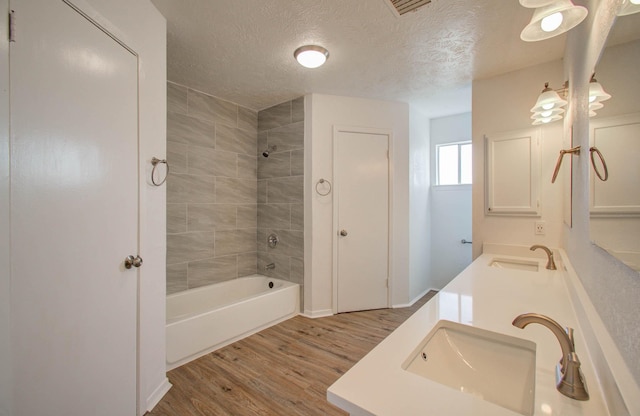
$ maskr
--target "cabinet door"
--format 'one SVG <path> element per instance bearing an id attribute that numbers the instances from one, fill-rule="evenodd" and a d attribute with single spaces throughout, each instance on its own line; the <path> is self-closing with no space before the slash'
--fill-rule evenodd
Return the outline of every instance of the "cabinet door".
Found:
<path id="1" fill-rule="evenodd" d="M 640 217 L 640 187 L 637 182 L 640 177 L 640 139 L 640 113 L 594 120 L 590 122 L 591 132 L 591 145 L 596 147 L 602 154 L 610 174 L 606 182 L 598 179 L 594 169 L 604 173 L 604 166 L 598 156 L 594 153 L 590 175 L 590 210 L 591 216 L 608 216 L 612 217 L 629 216 Z"/>
<path id="2" fill-rule="evenodd" d="M 485 136 L 486 160 L 486 213 L 494 215 L 516 215 L 539 216 L 539 193 L 540 147 L 539 130 L 535 129 L 526 130 L 492 134 Z"/>

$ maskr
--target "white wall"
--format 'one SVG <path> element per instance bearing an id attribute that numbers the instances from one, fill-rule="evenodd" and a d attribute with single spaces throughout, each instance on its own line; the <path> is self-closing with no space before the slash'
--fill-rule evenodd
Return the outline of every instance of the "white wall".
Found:
<path id="1" fill-rule="evenodd" d="M 472 185 L 444 186 L 435 186 L 436 170 L 436 154 L 435 147 L 439 144 L 471 140 L 472 134 L 471 130 L 472 122 L 471 112 L 447 117 L 431 119 L 431 176 L 432 180 L 431 195 L 431 220 L 432 228 L 431 239 L 432 255 L 430 279 L 431 287 L 441 289 L 472 262 L 472 245 L 460 243 L 462 239 L 472 241 Z"/>
<path id="2" fill-rule="evenodd" d="M 8 38 L 4 34 L 0 38 L 0 186 L 0 416 L 9 416 L 13 414 L 12 409 L 11 390 L 12 380 L 11 371 L 10 330 L 11 326 L 10 319 L 10 218 L 9 210 L 10 204 L 9 153 L 9 79 Z M 0 14 L 7 17 L 9 13 L 8 0 L 0 0 Z M 8 33 L 8 19 L 4 18 L 0 20 L 0 33 L 5 34 Z"/>
<path id="3" fill-rule="evenodd" d="M 482 243 L 496 243 L 526 245 L 543 244 L 552 247 L 561 247 L 563 223 L 562 214 L 562 197 L 564 190 L 561 181 L 551 184 L 551 179 L 557 156 L 562 147 L 563 126 L 561 121 L 539 127 L 542 138 L 540 180 L 541 217 L 485 216 L 485 148 L 484 135 L 500 132 L 532 128 L 530 111 L 547 81 L 555 89 L 561 88 L 564 81 L 562 61 L 558 60 L 487 79 L 473 81 L 472 110 L 473 158 L 473 258 L 482 254 Z M 534 235 L 534 226 L 536 220 L 544 220 L 546 224 L 546 236 Z"/>
<path id="4" fill-rule="evenodd" d="M 640 328 L 638 324 L 638 300 L 640 296 L 640 276 L 604 251 L 590 242 L 589 231 L 589 179 L 590 169 L 589 158 L 579 157 L 573 167 L 573 228 L 565 227 L 564 244 L 570 260 L 601 318 L 635 379 L 636 383 L 640 383 L 640 363 L 638 359 L 638 345 L 640 345 Z M 565 133 L 573 126 L 574 138 L 582 148 L 588 147 L 589 121 L 587 110 L 588 82 L 597 62 L 612 22 L 617 5 L 617 0 L 587 0 L 582 2 L 590 11 L 588 19 L 569 33 L 565 55 L 565 72 L 570 81 L 571 110 L 565 121 Z"/>
<path id="5" fill-rule="evenodd" d="M 166 378 L 165 361 L 165 187 L 156 188 L 147 184 L 150 177 L 150 160 L 153 156 L 165 158 L 166 94 L 166 23 L 164 18 L 148 0 L 78 0 L 73 2 L 91 17 L 115 34 L 139 54 L 140 186 L 140 254 L 145 260 L 144 267 L 140 270 L 139 297 L 139 355 L 138 362 L 140 415 L 156 403 L 169 386 Z M 11 356 L 7 349 L 8 329 L 8 310 L 10 291 L 8 232 L 9 224 L 8 210 L 9 193 L 8 180 L 9 164 L 7 156 L 8 136 L 8 94 L 1 94 L 0 109 L 0 209 L 0 301 L 1 309 L 0 328 L 0 415 L 10 414 L 11 389 L 10 368 Z M 6 91 L 8 83 L 7 59 L 0 59 L 0 90 Z M 0 42 L 0 53 L 5 57 L 9 55 L 5 37 Z M 8 5 L 6 0 L 0 0 L 1 11 L 7 16 Z M 1 19 L 0 30 L 6 34 L 6 19 Z M 12 317 L 11 325 L 20 325 L 20 317 Z"/>
<path id="6" fill-rule="evenodd" d="M 430 276 L 431 250 L 431 222 L 429 204 L 430 172 L 429 168 L 430 146 L 429 128 L 430 124 L 428 117 L 414 107 L 410 107 L 409 178 L 409 231 L 410 235 L 409 296 L 410 303 L 417 299 L 427 290 L 435 287 Z"/>
<path id="7" fill-rule="evenodd" d="M 305 284 L 305 314 L 309 316 L 319 316 L 330 314 L 332 310 L 333 203 L 332 198 L 317 195 L 314 188 L 317 181 L 322 178 L 333 181 L 333 125 L 388 129 L 393 132 L 393 158 L 391 162 L 393 171 L 392 238 L 392 272 L 391 281 L 392 305 L 409 303 L 409 105 L 404 103 L 317 94 L 305 96 Z"/>

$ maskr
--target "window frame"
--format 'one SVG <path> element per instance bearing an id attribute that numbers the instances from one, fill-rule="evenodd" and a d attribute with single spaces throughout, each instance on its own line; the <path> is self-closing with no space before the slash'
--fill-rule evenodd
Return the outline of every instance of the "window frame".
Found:
<path id="1" fill-rule="evenodd" d="M 461 149 L 463 145 L 469 145 L 473 146 L 472 140 L 465 140 L 461 141 L 440 143 L 435 145 L 435 180 L 434 187 L 450 187 L 471 186 L 473 183 L 473 177 L 470 183 L 461 183 L 462 172 L 461 155 Z M 458 183 L 452 184 L 440 184 L 440 148 L 447 146 L 457 146 L 457 152 L 458 156 L 457 163 L 457 173 Z"/>

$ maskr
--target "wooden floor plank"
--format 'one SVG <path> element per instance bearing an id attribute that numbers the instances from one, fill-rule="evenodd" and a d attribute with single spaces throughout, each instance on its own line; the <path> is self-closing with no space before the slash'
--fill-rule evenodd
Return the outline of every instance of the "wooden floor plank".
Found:
<path id="1" fill-rule="evenodd" d="M 149 416 L 218 416 L 299 415 L 303 416 L 324 415 L 346 415 L 343 411 L 332 405 L 326 399 L 326 391 L 328 387 L 425 303 L 435 295 L 436 291 L 431 291 L 411 307 L 346 313 L 324 318 L 311 319 L 300 316 L 295 317 L 207 355 L 169 372 L 168 377 L 173 386 Z"/>

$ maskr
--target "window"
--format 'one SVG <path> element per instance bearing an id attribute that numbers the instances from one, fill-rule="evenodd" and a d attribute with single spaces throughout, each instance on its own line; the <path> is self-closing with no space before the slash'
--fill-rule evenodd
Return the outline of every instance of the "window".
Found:
<path id="1" fill-rule="evenodd" d="M 437 172 L 436 185 L 447 185 L 472 184 L 472 146 L 471 142 L 460 142 L 458 143 L 449 143 L 436 146 L 436 166 Z"/>

